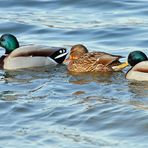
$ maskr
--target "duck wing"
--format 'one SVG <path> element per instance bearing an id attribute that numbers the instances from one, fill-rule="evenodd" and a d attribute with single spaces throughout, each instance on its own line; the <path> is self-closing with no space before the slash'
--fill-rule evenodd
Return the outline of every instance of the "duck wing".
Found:
<path id="1" fill-rule="evenodd" d="M 71 62 L 68 66 L 69 71 L 81 72 L 100 71 L 112 71 L 111 65 L 115 62 L 119 62 L 118 59 L 122 57 L 120 56 L 110 55 L 110 54 L 102 52 L 90 52 L 88 53 L 87 53 L 83 55 L 78 59 Z"/>
<path id="2" fill-rule="evenodd" d="M 58 63 L 62 63 L 66 57 L 67 53 L 67 50 L 65 48 L 57 47 L 39 46 L 41 45 L 30 45 L 28 46 L 23 46 L 16 49 L 12 52 L 10 52 L 12 53 L 8 56 L 12 58 L 13 57 L 27 57 L 31 56 L 34 57 L 38 56 L 43 57 L 49 57 L 56 61 Z"/>
<path id="3" fill-rule="evenodd" d="M 113 65 L 111 64 L 117 62 L 118 62 L 121 57 L 122 59 L 122 56 L 117 55 L 113 55 L 103 52 L 91 52 L 85 55 L 86 56 L 92 61 L 94 61 L 94 64 L 101 64 L 105 66 Z"/>

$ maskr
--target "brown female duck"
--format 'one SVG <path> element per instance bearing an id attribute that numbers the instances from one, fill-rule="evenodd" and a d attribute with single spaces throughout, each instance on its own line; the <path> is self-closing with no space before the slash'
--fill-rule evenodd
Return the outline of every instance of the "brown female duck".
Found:
<path id="1" fill-rule="evenodd" d="M 108 53 L 102 52 L 88 52 L 87 48 L 84 46 L 80 44 L 76 45 L 74 45 L 71 49 L 69 58 L 67 59 L 69 60 L 68 69 L 70 72 L 74 72 L 78 73 L 83 72 L 110 72 L 114 71 L 113 66 L 119 65 L 120 64 L 119 59 L 123 56 L 116 55 L 112 55 Z"/>

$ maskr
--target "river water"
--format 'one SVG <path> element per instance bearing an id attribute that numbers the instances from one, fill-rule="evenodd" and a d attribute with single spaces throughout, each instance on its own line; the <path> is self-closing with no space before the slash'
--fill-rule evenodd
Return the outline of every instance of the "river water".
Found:
<path id="1" fill-rule="evenodd" d="M 52 68 L 46 67 L 13 71 L 0 70 L 0 148 L 51 148 L 73 148 L 82 147 L 86 148 L 111 147 L 126 148 L 124 147 L 137 148 L 148 148 L 148 82 L 142 82 L 130 81 L 125 79 L 125 74 L 128 68 L 121 72 L 110 74 L 86 75 L 72 75 L 68 73 L 65 65 L 59 65 Z M 137 50 L 141 50 L 148 54 L 148 0 L 74 0 L 26 0 L 22 1 L 18 0 L 1 0 L 0 9 L 0 34 L 9 33 L 14 34 L 18 39 L 21 45 L 33 44 L 37 44 L 70 48 L 72 45 L 80 43 L 86 45 L 90 51 L 104 51 L 109 53 L 122 55 L 126 57 L 130 51 Z M 0 55 L 4 54 L 4 50 L 0 49 Z"/>

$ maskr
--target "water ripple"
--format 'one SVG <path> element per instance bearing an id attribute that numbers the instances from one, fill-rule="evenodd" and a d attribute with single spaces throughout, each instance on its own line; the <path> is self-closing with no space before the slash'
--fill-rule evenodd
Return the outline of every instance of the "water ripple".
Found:
<path id="1" fill-rule="evenodd" d="M 66 66 L 59 65 L 54 68 L 47 67 L 24 70 L 12 71 L 0 70 L 0 127 L 1 131 L 0 138 L 0 144 L 6 147 L 16 148 L 19 144 L 19 147 L 61 147 L 65 148 L 71 145 L 71 147 L 117 147 L 144 148 L 148 146 L 147 142 L 148 132 L 147 128 L 148 108 L 148 84 L 144 82 L 129 81 L 125 79 L 125 74 L 128 68 L 121 72 L 111 74 L 73 75 L 67 72 Z M 0 7 L 0 30 L 1 34 L 10 33 L 16 35 L 21 45 L 36 44 L 65 47 L 69 49 L 72 45 L 80 43 L 86 45 L 90 51 L 104 51 L 125 56 L 124 61 L 130 51 L 137 50 L 142 50 L 147 54 L 147 48 L 148 44 L 147 39 L 148 35 L 147 6 L 148 2 L 145 0 L 101 0 L 97 1 L 79 0 L 72 1 L 66 0 L 25 0 L 27 1 L 12 0 L 6 1 L 2 0 Z M 0 49 L 0 54 L 4 54 L 4 49 Z"/>

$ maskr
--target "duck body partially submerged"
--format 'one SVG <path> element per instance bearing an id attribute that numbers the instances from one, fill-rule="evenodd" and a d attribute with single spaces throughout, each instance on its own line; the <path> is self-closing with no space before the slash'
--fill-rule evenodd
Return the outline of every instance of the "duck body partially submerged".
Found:
<path id="1" fill-rule="evenodd" d="M 57 47 L 52 47 L 37 45 L 31 45 L 23 46 L 19 47 L 19 44 L 17 40 L 14 36 L 9 34 L 4 34 L 0 39 L 0 45 L 6 49 L 6 51 L 5 55 L 1 56 L 0 60 L 0 64 L 1 68 L 7 69 L 10 70 L 24 68 L 38 67 L 47 66 L 47 65 L 51 66 L 55 65 L 60 64 L 65 60 L 67 54 L 67 50 L 65 48 Z"/>
<path id="2" fill-rule="evenodd" d="M 71 72 L 81 73 L 81 72 L 85 73 L 83 72 L 112 72 L 114 71 L 113 66 L 121 64 L 119 61 L 120 58 L 122 58 L 122 56 L 116 55 L 112 55 L 108 53 L 102 52 L 88 52 L 87 48 L 84 46 L 80 44 L 76 45 L 71 48 L 69 59 L 68 70 Z"/>
<path id="3" fill-rule="evenodd" d="M 128 55 L 127 62 L 124 63 L 115 67 L 115 69 L 122 69 L 128 66 L 129 64 L 131 67 L 126 74 L 126 78 L 130 80 L 144 81 L 148 81 L 148 59 L 146 55 L 146 54 L 141 51 L 134 51 L 132 52 Z"/>

